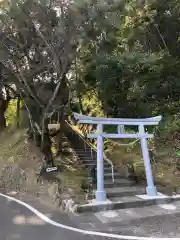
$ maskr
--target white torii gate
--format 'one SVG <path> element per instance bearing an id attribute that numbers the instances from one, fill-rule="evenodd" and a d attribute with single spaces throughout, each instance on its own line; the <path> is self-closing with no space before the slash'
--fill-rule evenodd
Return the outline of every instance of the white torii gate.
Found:
<path id="1" fill-rule="evenodd" d="M 109 118 L 93 117 L 82 115 L 74 112 L 74 118 L 81 124 L 92 124 L 97 125 L 97 130 L 95 133 L 91 133 L 86 136 L 89 138 L 97 138 L 97 182 L 96 201 L 106 201 L 106 192 L 104 188 L 104 173 L 103 150 L 103 138 L 119 138 L 140 139 L 142 152 L 144 163 L 146 175 L 147 183 L 146 191 L 148 196 L 156 196 L 157 192 L 156 188 L 154 184 L 151 167 L 149 154 L 147 142 L 147 139 L 151 138 L 155 135 L 145 132 L 144 126 L 149 126 L 158 125 L 162 118 L 162 116 L 158 116 L 150 118 L 138 119 L 114 118 Z M 117 125 L 118 132 L 115 134 L 111 134 L 103 132 L 103 125 Z M 124 132 L 124 126 L 138 126 L 138 132 L 130 134 Z"/>

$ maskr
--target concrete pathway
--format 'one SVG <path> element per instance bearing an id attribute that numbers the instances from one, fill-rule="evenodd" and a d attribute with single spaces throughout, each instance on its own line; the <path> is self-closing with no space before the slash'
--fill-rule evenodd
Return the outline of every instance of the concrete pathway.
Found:
<path id="1" fill-rule="evenodd" d="M 109 211 L 106 211 L 92 214 L 90 213 L 79 214 L 75 216 L 71 214 L 71 219 L 75 221 L 79 224 L 79 228 L 83 229 L 87 229 L 91 231 L 98 231 L 106 233 L 116 234 L 128 236 L 146 237 L 161 238 L 180 238 L 180 201 L 172 204 L 167 204 L 159 206 L 155 206 L 139 208 Z"/>

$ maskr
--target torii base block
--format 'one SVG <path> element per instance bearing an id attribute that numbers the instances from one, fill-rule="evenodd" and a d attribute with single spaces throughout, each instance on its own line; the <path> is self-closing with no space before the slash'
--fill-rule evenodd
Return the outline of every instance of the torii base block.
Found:
<path id="1" fill-rule="evenodd" d="M 106 191 L 96 191 L 96 201 L 106 201 L 107 199 L 106 195 Z"/>
<path id="2" fill-rule="evenodd" d="M 146 191 L 147 195 L 152 197 L 157 196 L 157 190 L 155 186 L 151 187 L 146 187 Z"/>

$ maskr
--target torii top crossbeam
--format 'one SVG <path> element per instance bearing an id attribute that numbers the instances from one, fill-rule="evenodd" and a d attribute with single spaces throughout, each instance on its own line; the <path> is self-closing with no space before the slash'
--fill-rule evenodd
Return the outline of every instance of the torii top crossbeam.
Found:
<path id="1" fill-rule="evenodd" d="M 74 113 L 74 118 L 80 123 L 88 124 L 92 124 L 115 125 L 123 125 L 130 126 L 149 125 L 158 125 L 162 118 L 162 116 L 158 116 L 150 118 L 130 119 L 132 118 L 108 118 L 96 117 L 92 117 L 76 113 Z"/>

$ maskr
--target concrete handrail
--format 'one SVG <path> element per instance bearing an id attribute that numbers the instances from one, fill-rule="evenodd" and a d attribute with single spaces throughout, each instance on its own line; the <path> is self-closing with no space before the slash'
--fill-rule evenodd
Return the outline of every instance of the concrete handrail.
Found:
<path id="1" fill-rule="evenodd" d="M 88 146 L 96 152 L 97 152 L 97 149 L 90 143 L 84 138 L 84 135 L 82 135 L 75 129 L 73 125 L 72 125 L 68 122 L 65 120 L 66 124 L 82 139 Z M 114 184 L 114 166 L 111 160 L 108 159 L 104 153 L 103 152 L 103 157 L 106 162 L 107 162 L 111 165 L 112 173 L 112 181 Z"/>

